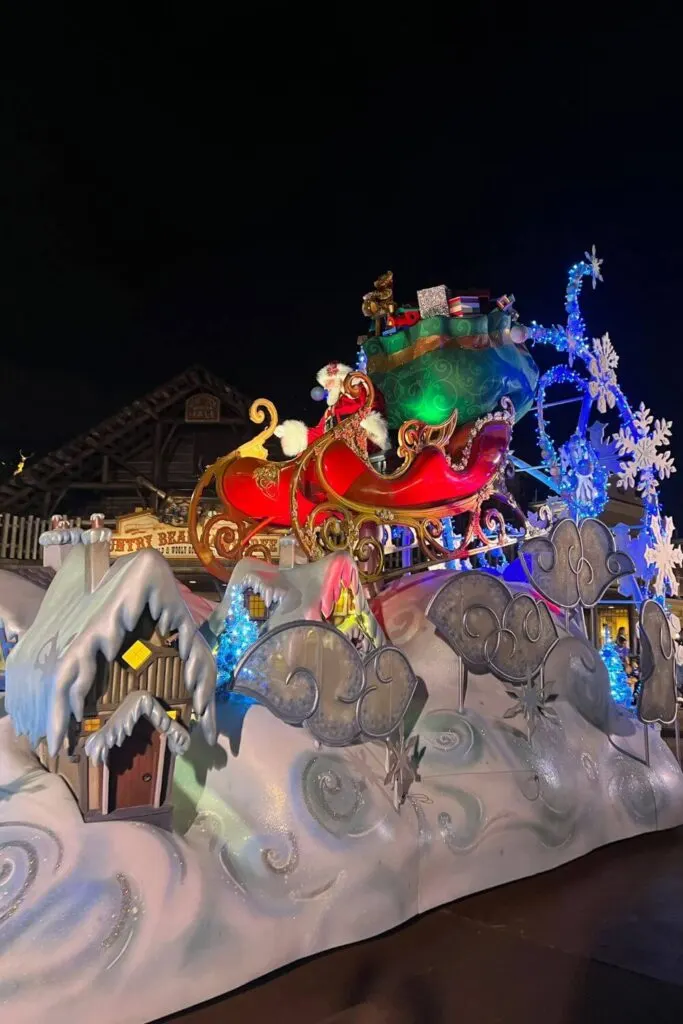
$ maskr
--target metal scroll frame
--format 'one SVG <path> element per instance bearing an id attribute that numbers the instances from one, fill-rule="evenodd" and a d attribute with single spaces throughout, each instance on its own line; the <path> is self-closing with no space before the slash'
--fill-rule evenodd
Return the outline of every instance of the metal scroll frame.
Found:
<path id="1" fill-rule="evenodd" d="M 617 550 L 613 534 L 602 521 L 594 518 L 586 518 L 578 526 L 574 523 L 579 539 L 580 549 L 578 558 L 572 568 L 570 556 L 571 550 L 567 553 L 567 563 L 576 579 L 578 600 L 572 608 L 594 609 L 602 600 L 610 585 L 629 573 L 621 570 L 617 575 L 609 572 L 609 558 L 617 554 L 625 555 Z M 590 529 L 590 523 L 597 524 L 602 532 L 608 534 L 612 542 L 613 550 L 606 553 L 605 565 L 610 577 L 592 602 L 586 603 L 582 596 L 578 581 L 579 572 L 585 559 L 581 533 L 583 529 Z M 520 548 L 520 560 L 530 583 L 547 599 L 563 608 L 565 612 L 565 628 L 567 628 L 569 607 L 561 602 L 556 595 L 549 595 L 543 591 L 543 587 L 534 577 L 532 560 L 531 568 L 527 565 L 523 543 Z M 561 520 L 554 526 L 549 535 L 542 539 L 552 548 L 553 566 L 557 566 L 559 552 L 554 540 L 555 534 L 565 520 Z M 649 724 L 642 721 L 638 715 L 644 729 L 644 763 L 650 767 Z M 608 739 L 614 748 L 636 760 L 641 760 L 641 758 L 619 747 L 608 732 Z M 586 631 L 584 615 L 581 617 L 584 635 Z M 588 562 L 592 576 L 595 568 Z M 635 571 L 635 566 L 632 562 L 631 573 Z M 677 739 L 677 751 L 681 742 Z M 532 558 L 529 553 L 526 558 Z"/>
<path id="2" fill-rule="evenodd" d="M 426 617 L 436 625 L 437 633 L 458 656 L 456 681 L 459 713 L 464 712 L 469 671 L 480 674 L 489 672 L 502 682 L 515 686 L 525 685 L 532 686 L 539 680 L 541 693 L 545 694 L 544 668 L 548 657 L 560 639 L 556 626 L 544 602 L 539 602 L 527 595 L 513 593 L 503 581 L 496 578 L 496 585 L 508 599 L 500 617 L 496 611 L 476 600 L 463 611 L 463 628 L 467 629 L 465 620 L 468 612 L 479 609 L 486 610 L 494 622 L 490 633 L 483 638 L 482 649 L 483 661 L 475 666 L 464 650 L 459 648 L 457 642 L 443 634 L 430 613 L 442 594 L 450 588 L 463 582 L 475 581 L 479 578 L 492 581 L 492 576 L 475 570 L 467 573 L 465 577 L 458 577 L 447 580 L 430 599 L 425 612 Z M 516 601 L 524 596 L 540 611 L 540 604 L 546 610 L 554 635 L 537 667 L 523 678 L 505 670 L 493 660 L 498 648 L 497 642 L 492 655 L 488 640 L 494 633 L 497 639 L 506 632 L 516 639 L 516 635 L 504 624 L 506 612 Z M 528 622 L 526 616 L 523 623 L 527 641 L 536 642 L 542 640 L 542 634 L 534 641 L 528 629 Z"/>
<path id="3" fill-rule="evenodd" d="M 681 758 L 681 741 L 680 722 L 678 710 L 683 708 L 683 697 L 676 696 L 677 713 L 672 723 L 663 724 L 673 724 L 674 728 L 675 752 L 676 760 L 683 771 L 683 764 Z M 623 599 L 606 600 L 604 596 L 590 609 L 594 616 L 595 611 L 601 604 L 607 604 L 639 609 L 643 602 L 639 602 L 631 598 Z M 596 623 L 593 616 L 591 628 L 591 640 L 594 646 L 599 649 L 599 640 Z M 645 745 L 646 755 L 649 751 L 649 736 L 647 725 L 652 723 L 643 723 L 645 730 Z"/>
<path id="4" fill-rule="evenodd" d="M 656 601 L 646 600 L 641 604 L 639 620 L 641 639 L 641 687 L 638 699 L 637 712 L 645 731 L 645 754 L 648 767 L 650 763 L 649 752 L 649 727 L 655 724 L 666 725 L 674 725 L 676 756 L 680 767 L 680 729 L 678 719 L 679 702 L 676 689 L 675 676 L 674 648 L 668 620 L 661 606 Z M 673 696 L 673 707 L 674 713 L 671 719 L 658 716 L 645 719 L 643 706 L 647 693 L 646 687 L 657 671 L 658 663 L 662 658 L 666 665 L 666 672 L 671 674 L 670 683 Z M 655 618 L 659 633 L 656 645 L 645 627 L 645 619 L 650 609 L 656 612 Z M 668 640 L 668 651 L 664 649 L 662 638 L 663 634 Z"/>
<path id="5" fill-rule="evenodd" d="M 545 599 L 567 611 L 578 608 L 591 609 L 601 601 L 608 588 L 617 580 L 634 572 L 635 566 L 630 556 L 618 550 L 612 532 L 601 520 L 591 517 L 582 520 L 579 526 L 572 519 L 563 519 L 554 524 L 548 535 L 531 538 L 520 545 L 520 560 L 524 571 L 530 583 Z M 545 581 L 538 579 L 535 574 L 536 565 L 542 554 L 551 554 L 552 562 L 548 569 L 539 568 L 548 575 L 555 574 L 558 566 L 566 563 L 567 571 L 573 578 L 577 597 L 550 592 L 544 585 Z M 607 543 L 603 566 L 594 566 L 586 556 L 584 546 L 584 534 L 596 528 Z M 590 571 L 590 584 L 594 583 L 599 568 L 604 575 L 593 600 L 587 600 L 581 586 L 580 574 L 585 565 Z M 555 538 L 560 532 L 567 533 L 568 529 L 573 534 L 566 544 L 566 552 L 558 547 Z M 617 564 L 610 567 L 610 559 L 617 559 Z M 619 558 L 628 561 L 620 564 Z M 547 545 L 545 551 L 540 545 Z M 585 636 L 585 621 L 583 631 Z"/>
<path id="6" fill-rule="evenodd" d="M 326 631 L 340 638 L 358 660 L 361 667 L 361 685 L 357 696 L 350 698 L 334 698 L 342 704 L 355 704 L 355 718 L 356 736 L 351 741 L 338 744 L 331 743 L 329 739 L 321 739 L 310 725 L 310 720 L 319 708 L 322 682 L 309 670 L 302 666 L 291 670 L 287 678 L 287 683 L 298 673 L 305 673 L 313 685 L 314 697 L 311 709 L 303 718 L 284 715 L 275 709 L 265 695 L 259 696 L 252 691 L 231 685 L 232 692 L 241 693 L 254 699 L 265 706 L 274 716 L 287 724 L 295 726 L 306 725 L 314 739 L 328 746 L 347 746 L 359 739 L 376 740 L 386 740 L 395 733 L 412 703 L 419 682 L 404 652 L 391 644 L 372 651 L 364 659 L 346 636 L 333 625 L 323 620 L 298 620 L 279 625 L 263 634 L 244 654 L 234 669 L 233 680 L 237 678 L 255 652 L 279 634 L 301 628 Z M 363 700 L 377 687 L 368 685 L 367 668 L 388 652 L 395 653 L 408 664 L 412 678 L 410 693 L 400 719 L 386 732 L 368 733 L 361 726 L 360 716 Z M 383 678 L 378 664 L 375 673 L 380 684 L 391 684 L 391 677 Z"/>
<path id="7" fill-rule="evenodd" d="M 324 453 L 337 440 L 349 441 L 348 435 L 372 406 L 375 387 L 366 375 L 356 370 L 345 379 L 343 393 L 350 397 L 365 400 L 362 408 L 316 441 L 299 457 L 290 490 L 290 516 L 293 529 L 302 548 L 311 560 L 331 551 L 346 549 L 360 562 L 370 567 L 361 574 L 366 583 L 393 578 L 407 571 L 404 567 L 385 573 L 383 569 L 383 546 L 377 537 L 363 530 L 386 530 L 396 525 L 411 529 L 426 560 L 409 568 L 413 572 L 462 557 L 469 557 L 518 542 L 508 534 L 502 513 L 494 508 L 483 511 L 484 503 L 493 498 L 504 504 L 524 528 L 529 524 L 512 496 L 506 492 L 502 471 L 496 472 L 481 490 L 464 498 L 425 508 L 376 508 L 338 494 L 325 476 Z M 444 452 L 455 428 L 457 416 L 453 414 L 446 422 L 433 427 L 414 421 L 405 422 L 399 432 L 398 454 L 403 460 L 398 469 L 383 478 L 395 481 L 405 475 L 421 451 L 427 446 L 440 448 Z M 316 477 L 326 496 L 309 514 L 304 524 L 298 523 L 297 498 L 303 476 L 309 466 L 315 468 Z M 443 531 L 442 519 L 466 513 L 469 517 L 463 543 L 457 553 L 446 549 L 441 542 Z M 514 410 L 509 400 L 502 400 L 502 409 L 478 419 L 472 428 L 462 461 L 468 460 L 473 441 L 488 422 L 503 421 L 512 429 Z M 484 536 L 483 529 L 498 529 L 498 539 L 493 544 Z M 377 569 L 371 569 L 373 556 L 377 561 Z M 473 541 L 479 543 L 476 548 L 469 548 Z"/>

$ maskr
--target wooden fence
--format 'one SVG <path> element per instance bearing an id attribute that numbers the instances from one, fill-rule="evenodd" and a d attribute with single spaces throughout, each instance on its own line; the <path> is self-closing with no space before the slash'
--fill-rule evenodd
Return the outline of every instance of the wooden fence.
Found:
<path id="1" fill-rule="evenodd" d="M 37 516 L 19 516 L 6 513 L 0 513 L 0 559 L 15 560 L 35 562 L 42 562 L 42 554 L 39 544 L 39 535 L 50 528 L 50 522 Z M 71 524 L 75 527 L 81 527 L 81 518 L 72 520 Z"/>

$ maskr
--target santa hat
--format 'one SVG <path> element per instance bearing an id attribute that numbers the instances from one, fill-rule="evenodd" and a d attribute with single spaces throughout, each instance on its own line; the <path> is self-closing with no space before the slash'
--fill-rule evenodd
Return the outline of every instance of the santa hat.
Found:
<path id="1" fill-rule="evenodd" d="M 342 363 L 332 362 L 327 364 L 319 370 L 316 378 L 319 384 L 327 390 L 331 384 L 341 384 L 346 377 L 352 372 L 352 368 Z"/>

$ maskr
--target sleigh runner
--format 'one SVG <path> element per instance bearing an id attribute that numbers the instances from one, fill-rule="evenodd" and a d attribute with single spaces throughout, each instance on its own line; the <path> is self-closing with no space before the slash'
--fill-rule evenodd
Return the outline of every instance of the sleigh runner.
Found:
<path id="1" fill-rule="evenodd" d="M 393 527 L 411 530 L 426 564 L 462 559 L 515 542 L 519 534 L 509 535 L 506 516 L 527 531 L 529 524 L 505 485 L 505 473 L 515 412 L 510 400 L 502 399 L 501 408 L 456 431 L 457 411 L 444 423 L 433 427 L 415 420 L 404 422 L 398 433 L 397 466 L 385 474 L 375 470 L 368 452 L 368 435 L 362 424 L 377 403 L 373 384 L 366 375 L 355 370 L 343 380 L 342 397 L 357 406 L 358 410 L 312 441 L 298 456 L 283 462 L 270 461 L 264 443 L 276 434 L 279 419 L 274 404 L 262 398 L 253 403 L 249 414 L 254 423 L 270 422 L 255 438 L 207 468 L 193 492 L 188 525 L 192 542 L 207 571 L 226 581 L 230 572 L 219 559 L 234 560 L 249 554 L 271 559 L 269 549 L 258 541 L 261 533 L 293 534 L 306 557 L 312 562 L 333 551 L 348 550 L 358 562 L 366 583 L 401 571 L 385 572 L 384 550 Z M 212 484 L 223 509 L 200 526 L 199 504 Z M 462 516 L 465 523 L 456 551 L 445 546 L 443 521 Z"/>

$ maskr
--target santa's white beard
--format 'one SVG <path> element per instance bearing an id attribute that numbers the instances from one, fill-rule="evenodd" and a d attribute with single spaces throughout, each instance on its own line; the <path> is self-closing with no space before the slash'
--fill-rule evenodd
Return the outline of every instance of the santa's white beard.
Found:
<path id="1" fill-rule="evenodd" d="M 327 392 L 327 404 L 330 408 L 334 406 L 340 398 L 341 392 L 341 384 L 335 384 L 326 388 Z"/>

